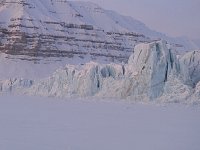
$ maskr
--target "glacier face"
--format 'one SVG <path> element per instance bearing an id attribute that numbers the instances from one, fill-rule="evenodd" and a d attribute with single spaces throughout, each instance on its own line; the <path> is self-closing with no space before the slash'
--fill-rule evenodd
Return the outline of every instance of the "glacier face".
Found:
<path id="1" fill-rule="evenodd" d="M 148 97 L 153 98 L 155 98 L 161 95 L 163 91 L 163 88 L 168 79 L 169 76 L 175 74 L 179 71 L 179 67 L 177 62 L 176 57 L 171 51 L 172 50 L 167 48 L 167 43 L 164 41 L 159 41 L 161 42 L 156 42 L 148 44 L 142 44 L 135 47 L 134 54 L 129 58 L 129 62 L 128 64 L 132 66 L 132 70 L 134 71 L 136 80 L 144 85 L 140 88 L 146 92 L 144 93 L 148 93 Z"/>
<path id="2" fill-rule="evenodd" d="M 189 52 L 184 55 L 180 60 L 181 68 L 181 73 L 183 77 L 185 83 L 191 85 L 191 86 L 195 86 L 196 85 L 199 80 L 200 82 L 200 51 L 196 51 L 198 50 L 190 52 Z"/>
<path id="3" fill-rule="evenodd" d="M 53 75 L 45 79 L 37 80 L 13 79 L 0 82 L 0 87 L 1 91 L 9 91 L 17 93 L 21 93 L 35 95 L 59 97 L 89 97 L 91 96 L 103 98 L 111 98 L 129 99 L 137 101 L 170 102 L 193 103 L 199 103 L 200 94 L 199 87 L 200 83 L 199 74 L 190 71 L 193 66 L 198 72 L 199 64 L 196 60 L 200 60 L 199 55 L 195 55 L 197 51 L 189 53 L 178 59 L 173 49 L 164 41 L 158 41 L 146 44 L 140 44 L 135 47 L 134 52 L 130 57 L 127 64 L 102 64 L 91 62 L 84 65 L 67 65 L 63 68 L 58 69 Z M 194 84 L 187 84 L 188 79 Z M 188 72 L 184 71 L 187 69 L 189 70 Z"/>

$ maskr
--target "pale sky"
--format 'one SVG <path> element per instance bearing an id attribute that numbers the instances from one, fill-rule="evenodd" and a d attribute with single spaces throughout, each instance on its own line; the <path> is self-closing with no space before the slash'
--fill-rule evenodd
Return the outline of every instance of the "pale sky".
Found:
<path id="1" fill-rule="evenodd" d="M 117 11 L 119 13 L 124 15 L 131 16 L 134 18 L 139 20 L 146 24 L 150 28 L 174 37 L 179 36 L 186 36 L 192 39 L 200 39 L 200 0 L 82 0 L 85 1 L 90 1 L 98 4 L 102 7 L 106 9 Z"/>

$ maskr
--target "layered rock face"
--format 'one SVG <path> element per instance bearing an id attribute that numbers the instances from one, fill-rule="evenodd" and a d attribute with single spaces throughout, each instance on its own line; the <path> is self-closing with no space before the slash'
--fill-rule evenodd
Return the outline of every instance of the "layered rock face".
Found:
<path id="1" fill-rule="evenodd" d="M 116 61 L 118 62 L 127 61 L 132 51 L 132 49 L 136 44 L 153 41 L 160 38 L 165 39 L 170 43 L 177 47 L 184 49 L 185 48 L 192 48 L 187 46 L 187 41 L 176 40 L 168 37 L 163 34 L 153 31 L 148 28 L 142 23 L 130 17 L 122 16 L 112 11 L 105 10 L 97 5 L 89 2 L 81 2 L 62 0 L 2 0 L 0 3 L 0 52 L 15 56 L 23 60 L 42 60 L 50 57 L 54 57 L 61 60 L 62 57 L 66 58 L 71 58 L 75 56 L 79 57 L 83 59 L 87 56 L 89 56 L 90 60 L 102 59 L 108 62 Z"/>
<path id="2" fill-rule="evenodd" d="M 186 57 L 187 55 L 191 56 L 189 53 L 179 59 L 175 55 L 169 45 L 164 41 L 158 41 L 147 44 L 140 44 L 135 47 L 134 52 L 129 59 L 128 64 L 104 64 L 106 65 L 91 62 L 81 66 L 79 65 L 68 65 L 64 68 L 57 70 L 51 77 L 37 81 L 17 79 L 19 80 L 10 80 L 13 84 L 3 81 L 1 83 L 1 91 L 9 91 L 11 88 L 13 92 L 18 91 L 27 94 L 47 96 L 66 97 L 71 97 L 75 96 L 80 97 L 88 97 L 92 96 L 97 97 L 116 98 L 129 99 L 139 101 L 173 102 L 192 103 L 199 103 L 199 75 L 186 72 L 184 75 L 181 68 L 186 68 L 187 63 L 183 64 L 179 62 L 188 62 L 187 59 L 192 57 Z M 190 79 L 197 86 L 190 85 L 186 83 L 186 79 Z M 190 61 L 190 66 L 200 67 L 196 63 L 196 61 Z M 24 89 L 22 85 L 26 85 Z"/>
<path id="3" fill-rule="evenodd" d="M 0 45 L 0 51 L 12 55 L 17 55 L 24 59 L 32 60 L 37 59 L 41 59 L 49 57 L 57 57 L 55 58 L 63 57 L 70 58 L 74 56 L 80 57 L 84 59 L 85 55 L 89 55 L 92 60 L 99 58 L 103 58 L 109 62 L 116 60 L 122 62 L 127 60 L 132 50 L 136 43 L 150 41 L 150 39 L 142 34 L 129 30 L 118 25 L 118 22 L 122 22 L 117 14 L 112 14 L 96 5 L 92 3 L 73 2 L 54 0 L 40 0 L 36 1 L 32 0 L 3 0 L 0 4 L 0 36 L 1 40 Z M 136 22 L 132 21 L 132 25 Z M 104 25 L 108 23 L 108 27 Z M 126 17 L 124 22 L 127 22 Z"/>

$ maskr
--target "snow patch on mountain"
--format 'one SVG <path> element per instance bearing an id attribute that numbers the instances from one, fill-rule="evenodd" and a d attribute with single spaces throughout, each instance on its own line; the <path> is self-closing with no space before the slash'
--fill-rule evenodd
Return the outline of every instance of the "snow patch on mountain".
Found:
<path id="1" fill-rule="evenodd" d="M 58 68 L 63 67 L 67 64 L 80 65 L 90 61 L 90 57 L 86 55 L 83 59 L 77 56 L 75 56 L 72 58 L 49 58 L 38 60 L 36 59 L 31 61 L 31 60 L 28 61 L 23 59 L 21 56 L 17 57 L 11 55 L 0 53 L 0 80 L 11 78 L 24 78 L 39 79 L 44 78 L 49 76 L 55 72 Z M 104 59 L 100 59 L 95 61 L 102 63 L 107 63 L 109 62 L 102 60 Z"/>

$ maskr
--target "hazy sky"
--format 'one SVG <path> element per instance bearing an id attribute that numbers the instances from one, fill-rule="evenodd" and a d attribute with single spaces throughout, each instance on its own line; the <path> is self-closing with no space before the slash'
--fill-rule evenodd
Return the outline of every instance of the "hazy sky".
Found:
<path id="1" fill-rule="evenodd" d="M 134 18 L 139 20 L 146 24 L 146 25 L 152 29 L 165 33 L 168 35 L 173 36 L 187 36 L 191 38 L 193 38 L 200 39 L 200 0 L 83 0 L 86 1 L 90 1 L 98 4 L 104 8 L 107 9 L 114 10 L 124 15 L 126 15 L 134 17 Z"/>

